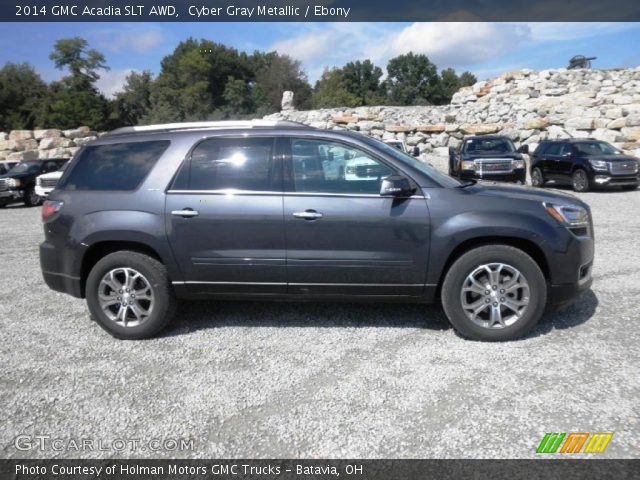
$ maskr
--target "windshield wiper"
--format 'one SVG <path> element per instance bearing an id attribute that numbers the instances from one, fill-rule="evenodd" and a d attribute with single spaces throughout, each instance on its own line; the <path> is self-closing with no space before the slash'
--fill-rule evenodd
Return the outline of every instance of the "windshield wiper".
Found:
<path id="1" fill-rule="evenodd" d="M 464 182 L 457 186 L 456 188 L 463 188 L 474 185 L 477 183 L 477 180 L 471 179 L 469 180 Z"/>

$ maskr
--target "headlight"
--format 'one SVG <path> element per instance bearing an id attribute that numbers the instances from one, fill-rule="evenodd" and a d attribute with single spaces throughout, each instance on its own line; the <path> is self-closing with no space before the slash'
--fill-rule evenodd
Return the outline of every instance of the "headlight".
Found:
<path id="1" fill-rule="evenodd" d="M 521 159 L 514 159 L 512 165 L 514 169 L 521 169 L 525 168 L 525 161 Z"/>
<path id="2" fill-rule="evenodd" d="M 10 188 L 16 188 L 20 187 L 20 180 L 12 178 L 9 178 L 7 182 L 7 186 Z"/>
<path id="3" fill-rule="evenodd" d="M 596 170 L 603 171 L 607 171 L 608 169 L 608 165 L 606 161 L 600 160 L 594 160 L 590 159 L 589 162 L 595 171 Z"/>
<path id="4" fill-rule="evenodd" d="M 559 205 L 543 202 L 543 204 L 548 213 L 560 223 L 568 228 L 583 227 L 589 227 L 589 214 L 588 210 L 582 207 L 571 205 Z"/>
<path id="5" fill-rule="evenodd" d="M 466 160 L 468 161 L 463 161 L 461 162 L 461 166 L 462 170 L 475 170 L 476 168 L 474 161 L 470 161 Z"/>

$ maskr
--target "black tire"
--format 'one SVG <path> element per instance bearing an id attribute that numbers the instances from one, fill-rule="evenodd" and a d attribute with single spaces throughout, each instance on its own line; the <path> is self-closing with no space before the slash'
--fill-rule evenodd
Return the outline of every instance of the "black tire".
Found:
<path id="1" fill-rule="evenodd" d="M 589 191 L 591 187 L 589 178 L 587 173 L 583 168 L 578 168 L 573 172 L 571 180 L 573 191 L 585 193 Z"/>
<path id="2" fill-rule="evenodd" d="M 624 185 L 626 186 L 622 186 L 622 190 L 625 191 L 632 191 L 637 189 L 638 187 L 638 185 Z"/>
<path id="3" fill-rule="evenodd" d="M 545 181 L 544 177 L 541 170 L 537 167 L 536 167 L 532 170 L 531 175 L 531 182 L 533 187 L 542 188 L 544 187 Z"/>
<path id="4" fill-rule="evenodd" d="M 455 261 L 446 274 L 442 287 L 441 297 L 444 310 L 453 327 L 464 337 L 475 340 L 492 341 L 502 341 L 516 339 L 525 335 L 536 326 L 545 310 L 547 297 L 547 285 L 543 274 L 539 266 L 528 254 L 517 248 L 505 245 L 487 245 L 476 248 L 465 253 Z M 526 280 L 529 290 L 529 302 L 519 318 L 515 319 L 511 324 L 498 328 L 491 328 L 477 324 L 468 316 L 463 307 L 462 294 L 463 287 L 469 275 L 481 266 L 494 263 L 502 263 L 517 269 Z M 511 294 L 498 293 L 499 290 L 494 293 L 499 296 Z M 492 305 L 487 305 L 490 310 Z M 497 308 L 503 310 L 503 306 Z"/>
<path id="5" fill-rule="evenodd" d="M 100 326 L 114 337 L 120 339 L 141 339 L 153 337 L 169 324 L 175 313 L 177 303 L 165 266 L 157 260 L 147 255 L 131 251 L 122 250 L 108 255 L 97 262 L 88 275 L 86 286 L 86 299 L 92 317 Z M 150 313 L 139 325 L 131 326 L 124 326 L 109 318 L 100 306 L 98 297 L 99 289 L 103 277 L 111 271 L 120 268 L 128 268 L 139 272 L 148 282 L 153 294 L 153 305 L 150 309 Z M 118 308 L 119 304 L 114 307 Z"/>
<path id="6" fill-rule="evenodd" d="M 30 207 L 40 205 L 42 202 L 42 198 L 37 195 L 34 188 L 30 187 L 25 191 L 24 198 L 24 202 L 27 207 Z"/>

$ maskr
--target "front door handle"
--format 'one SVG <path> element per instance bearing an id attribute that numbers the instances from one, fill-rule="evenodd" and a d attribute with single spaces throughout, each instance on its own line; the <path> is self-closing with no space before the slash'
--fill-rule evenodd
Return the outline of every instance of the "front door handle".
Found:
<path id="1" fill-rule="evenodd" d="M 308 220 L 314 220 L 319 219 L 323 217 L 323 214 L 314 210 L 306 210 L 303 212 L 294 212 L 293 215 L 296 219 L 297 218 Z"/>
<path id="2" fill-rule="evenodd" d="M 190 208 L 184 208 L 186 209 L 178 210 L 174 210 L 170 213 L 175 216 L 180 216 L 185 218 L 194 217 L 199 215 L 199 212 Z"/>

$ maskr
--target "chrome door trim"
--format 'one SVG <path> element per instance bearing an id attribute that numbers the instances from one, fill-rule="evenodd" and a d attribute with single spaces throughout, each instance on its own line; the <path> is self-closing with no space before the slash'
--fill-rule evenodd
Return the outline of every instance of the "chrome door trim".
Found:
<path id="1" fill-rule="evenodd" d="M 413 195 L 409 197 L 400 197 L 382 196 L 378 194 L 355 194 L 333 193 L 303 192 L 291 192 L 261 191 L 238 190 L 230 189 L 219 189 L 217 190 L 170 190 L 166 192 L 169 194 L 182 194 L 205 195 L 223 195 L 232 196 L 236 195 L 251 196 L 307 196 L 330 197 L 374 198 L 399 198 L 426 199 L 430 198 L 430 195 Z"/>

